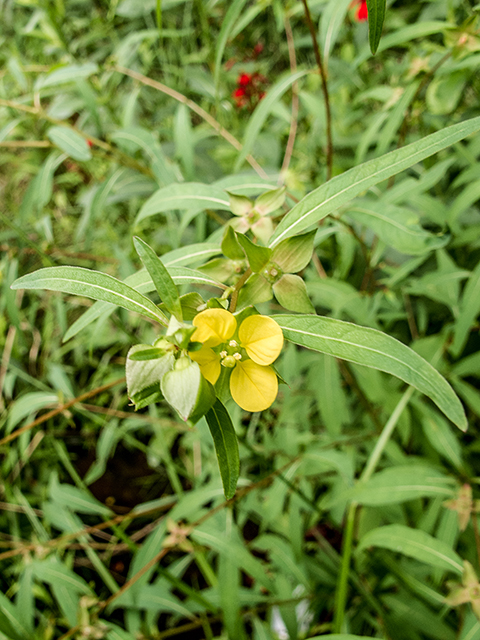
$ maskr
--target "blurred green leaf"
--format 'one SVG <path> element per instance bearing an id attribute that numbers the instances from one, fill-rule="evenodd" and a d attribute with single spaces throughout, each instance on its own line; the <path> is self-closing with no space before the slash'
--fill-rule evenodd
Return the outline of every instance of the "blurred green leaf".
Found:
<path id="1" fill-rule="evenodd" d="M 382 547 L 406 555 L 424 563 L 460 574 L 463 574 L 463 566 L 461 557 L 446 544 L 423 531 L 397 524 L 392 524 L 369 531 L 360 541 L 356 550 L 357 554 L 371 547 Z"/>
<path id="2" fill-rule="evenodd" d="M 66 127 L 60 126 L 55 126 L 50 128 L 47 134 L 51 141 L 62 151 L 74 160 L 81 161 L 89 161 L 92 157 L 91 152 L 86 140 L 78 133 Z"/>
<path id="3" fill-rule="evenodd" d="M 353 168 L 341 175 L 335 177 L 303 198 L 281 221 L 270 240 L 270 246 L 276 246 L 282 239 L 299 233 L 308 227 L 318 222 L 327 215 L 370 187 L 404 170 L 418 162 L 459 141 L 476 131 L 480 130 L 480 116 L 448 127 L 402 148 Z"/>

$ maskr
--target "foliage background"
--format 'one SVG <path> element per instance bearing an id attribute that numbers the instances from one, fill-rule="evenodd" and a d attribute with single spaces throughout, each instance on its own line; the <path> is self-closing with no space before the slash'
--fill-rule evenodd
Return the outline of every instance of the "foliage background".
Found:
<path id="1" fill-rule="evenodd" d="M 137 221 L 139 211 L 156 189 L 193 181 L 253 196 L 280 182 L 288 186 L 288 207 L 327 180 L 326 117 L 313 46 L 302 2 L 141 1 L 2 0 L 0 31 L 0 233 L 2 294 L 0 300 L 2 468 L 0 638 L 42 638 L 311 638 L 335 631 L 394 640 L 480 639 L 480 626 L 469 603 L 456 608 L 445 604 L 448 580 L 460 581 L 463 558 L 478 568 L 478 522 L 468 495 L 458 511 L 444 507 L 466 483 L 477 492 L 480 357 L 478 353 L 480 137 L 473 135 L 378 186 L 324 220 L 317 230 L 312 264 L 302 273 L 318 313 L 379 329 L 411 346 L 446 376 L 464 402 L 469 420 L 468 434 L 461 434 L 423 396 L 409 395 L 376 472 L 366 484 L 356 482 L 382 430 L 404 394 L 404 384 L 388 375 L 288 345 L 278 368 L 287 382 L 273 407 L 261 415 L 231 411 L 240 441 L 241 479 L 235 501 L 225 504 L 211 439 L 204 423 L 188 430 L 163 403 L 135 413 L 128 405 L 123 378 L 126 352 L 133 343 L 154 341 L 154 326 L 123 310 L 105 314 L 64 343 L 66 331 L 92 301 L 48 292 L 40 294 L 9 289 L 15 278 L 43 266 L 75 264 L 126 278 L 140 267 L 131 240 L 133 232 L 178 266 L 200 266 L 191 246 L 206 242 L 217 248 L 230 213 L 224 208 L 173 208 Z M 333 176 L 452 124 L 479 115 L 477 8 L 467 1 L 402 2 L 389 4 L 379 52 L 371 57 L 366 28 L 347 1 L 309 2 L 328 76 L 333 136 Z M 341 568 L 346 506 L 353 500 L 362 506 L 352 524 L 355 547 L 346 606 L 335 589 Z M 240 108 L 232 95 L 242 74 L 261 74 L 266 97 Z M 333 619 L 346 607 L 341 630 Z"/>

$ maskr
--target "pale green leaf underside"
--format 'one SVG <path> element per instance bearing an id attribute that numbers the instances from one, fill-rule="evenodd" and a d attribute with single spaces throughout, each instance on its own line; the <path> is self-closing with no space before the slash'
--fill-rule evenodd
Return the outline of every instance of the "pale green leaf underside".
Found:
<path id="1" fill-rule="evenodd" d="M 463 570 L 462 560 L 450 546 L 444 542 L 419 529 L 413 529 L 403 525 L 393 524 L 371 530 L 362 538 L 357 549 L 358 553 L 370 547 L 382 547 L 405 555 L 432 566 L 462 574 Z"/>
<path id="2" fill-rule="evenodd" d="M 61 267 L 48 267 L 26 275 L 18 279 L 11 285 L 11 289 L 43 289 L 57 291 L 70 294 L 88 297 L 110 303 L 141 314 L 162 324 L 167 324 L 167 319 L 164 315 L 152 301 L 128 285 L 107 274 L 100 272 L 78 267 L 63 266 Z"/>
<path id="3" fill-rule="evenodd" d="M 282 329 L 286 339 L 311 349 L 389 373 L 399 378 L 431 398 L 443 413 L 462 430 L 466 430 L 467 422 L 461 402 L 449 384 L 434 367 L 408 347 L 392 337 L 377 330 L 360 326 L 332 318 L 313 316 L 287 315 L 275 315 L 274 318 Z"/>
<path id="4" fill-rule="evenodd" d="M 282 220 L 275 231 L 270 241 L 271 248 L 285 238 L 299 233 L 322 219 L 333 211 L 344 205 L 359 194 L 378 183 L 395 175 L 443 149 L 461 140 L 470 134 L 480 129 L 480 116 L 472 119 L 453 125 L 426 137 L 418 141 L 353 168 L 338 176 L 316 189 L 301 200 Z"/>

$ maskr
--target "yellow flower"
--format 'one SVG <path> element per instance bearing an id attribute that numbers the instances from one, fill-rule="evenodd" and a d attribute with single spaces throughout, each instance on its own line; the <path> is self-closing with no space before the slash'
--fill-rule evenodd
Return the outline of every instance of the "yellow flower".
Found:
<path id="1" fill-rule="evenodd" d="M 216 383 L 220 375 L 222 365 L 233 369 L 230 379 L 230 391 L 233 399 L 242 409 L 253 412 L 261 411 L 269 407 L 275 400 L 278 390 L 278 379 L 274 371 L 269 365 L 273 363 L 279 355 L 283 345 L 283 336 L 280 326 L 269 316 L 253 315 L 246 318 L 237 330 L 237 322 L 232 313 L 222 309 L 206 309 L 193 318 L 193 325 L 197 328 L 191 339 L 204 344 L 200 350 L 189 354 L 191 358 L 199 364 L 202 375 L 212 384 Z"/>

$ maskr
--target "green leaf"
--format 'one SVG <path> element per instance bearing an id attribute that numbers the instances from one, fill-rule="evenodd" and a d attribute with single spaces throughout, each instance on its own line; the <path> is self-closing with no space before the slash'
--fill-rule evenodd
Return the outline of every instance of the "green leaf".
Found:
<path id="1" fill-rule="evenodd" d="M 468 427 L 462 404 L 451 387 L 439 372 L 411 349 L 394 338 L 374 329 L 363 327 L 331 318 L 310 316 L 275 315 L 274 318 L 283 330 L 286 339 L 311 349 L 392 374 L 414 387 L 432 399 L 446 416 L 463 431 Z"/>
<path id="2" fill-rule="evenodd" d="M 304 234 L 285 239 L 276 246 L 271 256 L 271 261 L 275 263 L 286 273 L 296 273 L 304 269 L 310 263 L 312 256 L 316 231 L 312 231 Z"/>
<path id="3" fill-rule="evenodd" d="M 215 393 L 212 385 L 201 375 L 199 366 L 196 362 L 192 362 L 188 357 L 181 357 L 176 361 L 173 369 L 164 374 L 161 380 L 161 390 L 166 400 L 178 413 L 184 421 L 189 420 L 194 424 L 210 409 L 215 401 Z"/>
<path id="4" fill-rule="evenodd" d="M 304 280 L 299 275 L 288 274 L 284 274 L 277 282 L 272 285 L 273 292 L 279 303 L 286 309 L 300 313 L 315 314 L 315 309 L 308 296 Z"/>
<path id="5" fill-rule="evenodd" d="M 149 245 L 139 238 L 135 236 L 133 239 L 134 245 L 137 252 L 148 272 L 162 301 L 169 312 L 177 318 L 177 320 L 182 321 L 182 310 L 179 298 L 179 293 L 168 271 L 160 259 Z"/>
<path id="6" fill-rule="evenodd" d="M 441 455 L 449 461 L 461 473 L 463 469 L 462 451 L 460 443 L 453 432 L 449 423 L 440 415 L 437 412 L 421 404 L 422 418 L 422 427 L 425 434 L 432 447 Z"/>
<path id="7" fill-rule="evenodd" d="M 48 407 L 59 402 L 59 397 L 57 393 L 39 391 L 35 392 L 29 392 L 17 398 L 10 407 L 7 423 L 6 432 L 9 433 L 24 419 L 34 414 L 39 410 Z"/>
<path id="8" fill-rule="evenodd" d="M 85 78 L 98 72 L 98 65 L 94 63 L 87 63 L 80 65 L 69 65 L 54 69 L 53 71 L 46 75 L 39 77 L 35 84 L 35 90 L 43 89 L 47 87 L 56 86 L 70 82 L 75 82 L 80 78 Z"/>
<path id="9" fill-rule="evenodd" d="M 33 638 L 33 636 L 29 631 L 21 620 L 21 616 L 18 615 L 16 606 L 2 593 L 0 591 L 0 631 L 8 638 L 14 640 L 29 640 Z"/>
<path id="10" fill-rule="evenodd" d="M 243 251 L 236 237 L 236 235 L 233 229 L 230 225 L 226 225 L 225 231 L 221 245 L 222 253 L 228 258 L 232 260 L 244 260 L 245 256 Z"/>
<path id="11" fill-rule="evenodd" d="M 215 69 L 214 76 L 215 94 L 217 96 L 220 77 L 221 65 L 223 54 L 230 34 L 247 0 L 234 0 L 229 6 L 224 18 L 221 22 L 221 28 L 217 38 L 215 57 Z"/>
<path id="12" fill-rule="evenodd" d="M 165 373 L 173 368 L 174 361 L 174 357 L 172 353 L 166 354 L 159 358 L 142 361 L 132 359 L 133 355 L 140 355 L 153 349 L 150 345 L 139 344 L 134 346 L 129 350 L 126 361 L 126 373 L 128 396 L 133 400 L 134 396 L 140 392 L 156 384 L 159 392 L 159 385 L 162 378 Z"/>
<path id="13" fill-rule="evenodd" d="M 432 566 L 462 574 L 463 568 L 462 560 L 450 546 L 444 542 L 419 529 L 415 529 L 399 524 L 391 524 L 371 530 L 361 539 L 356 551 L 357 554 L 371 547 L 382 547 L 405 555 Z"/>
<path id="14" fill-rule="evenodd" d="M 268 282 L 259 274 L 253 274 L 247 281 L 245 285 L 241 288 L 238 300 L 237 308 L 242 309 L 250 305 L 259 304 L 271 300 L 273 296 L 272 285 Z"/>
<path id="15" fill-rule="evenodd" d="M 272 213 L 282 207 L 285 201 L 286 187 L 281 187 L 281 188 L 266 192 L 257 198 L 254 204 L 254 210 L 263 216 Z"/>
<path id="16" fill-rule="evenodd" d="M 198 208 L 200 211 L 205 209 L 226 210 L 230 210 L 230 203 L 225 193 L 222 189 L 201 183 L 184 183 L 180 184 L 173 184 L 156 191 L 145 203 L 142 207 L 135 221 L 135 225 L 146 218 L 160 213 L 177 209 L 194 209 Z"/>
<path id="17" fill-rule="evenodd" d="M 221 402 L 217 399 L 213 407 L 207 412 L 205 416 L 213 438 L 225 496 L 229 500 L 234 496 L 239 475 L 240 466 L 237 437 L 230 417 L 226 409 Z"/>
<path id="18" fill-rule="evenodd" d="M 408 25 L 388 34 L 382 39 L 380 44 L 377 49 L 379 53 L 393 47 L 399 46 L 403 46 L 407 47 L 409 42 L 414 39 L 421 38 L 437 33 L 441 33 L 451 29 L 456 28 L 454 24 L 435 20 L 429 21 L 419 21 Z M 370 58 L 370 52 L 366 46 L 352 63 L 352 69 L 354 69 Z M 369 8 L 368 1 L 367 8 Z"/>
<path id="19" fill-rule="evenodd" d="M 343 501 L 353 501 L 363 505 L 372 506 L 391 505 L 398 504 L 420 498 L 441 496 L 452 497 L 454 493 L 452 479 L 444 475 L 432 467 L 418 464 L 390 467 L 374 474 L 367 482 L 360 481 L 353 487 L 342 492 L 328 495 L 322 500 L 321 507 L 328 509 Z"/>
<path id="20" fill-rule="evenodd" d="M 308 71 L 298 71 L 281 79 L 271 87 L 270 87 L 265 96 L 256 108 L 248 123 L 243 141 L 243 145 L 236 162 L 234 172 L 238 172 L 246 157 L 250 154 L 256 139 L 262 127 L 271 111 L 277 102 L 288 89 L 300 78 L 310 72 Z"/>
<path id="21" fill-rule="evenodd" d="M 246 254 L 251 270 L 256 273 L 262 270 L 266 265 L 270 259 L 272 250 L 253 243 L 248 237 L 243 234 L 236 232 L 236 238 Z"/>
<path id="22" fill-rule="evenodd" d="M 367 199 L 354 203 L 352 207 L 348 209 L 348 217 L 371 229 L 382 240 L 388 245 L 400 252 L 409 255 L 420 255 L 445 246 L 451 238 L 448 234 L 439 235 L 430 233 L 421 227 L 416 213 L 404 207 L 400 207 L 380 201 L 375 202 Z"/>
<path id="23" fill-rule="evenodd" d="M 480 312 L 480 261 L 470 276 L 465 286 L 460 305 L 460 312 L 455 324 L 453 342 L 450 348 L 451 353 L 457 358 L 464 348 L 468 338 L 469 333 L 474 324 L 476 319 Z"/>
<path id="24" fill-rule="evenodd" d="M 380 157 L 366 162 L 345 172 L 316 189 L 305 197 L 287 213 L 278 226 L 269 242 L 272 248 L 286 237 L 290 237 L 300 232 L 321 220 L 333 211 L 344 205 L 359 194 L 378 183 L 412 166 L 418 162 L 459 141 L 480 129 L 480 116 L 451 126 L 430 135 L 418 141 Z"/>
<path id="25" fill-rule="evenodd" d="M 33 573 L 36 579 L 47 583 L 51 585 L 56 585 L 62 588 L 84 594 L 92 594 L 92 591 L 85 581 L 66 566 L 55 558 L 44 560 L 32 560 Z"/>
<path id="26" fill-rule="evenodd" d="M 166 326 L 168 322 L 165 316 L 151 300 L 141 294 L 131 287 L 111 276 L 104 273 L 79 267 L 48 267 L 26 275 L 18 279 L 11 285 L 11 289 L 44 289 L 88 297 L 110 303 L 141 314 Z"/>
<path id="27" fill-rule="evenodd" d="M 87 491 L 71 485 L 59 483 L 56 475 L 52 473 L 49 485 L 49 495 L 52 502 L 57 506 L 62 506 L 67 508 L 71 511 L 78 513 L 83 513 L 91 515 L 99 515 L 108 518 L 112 516 L 112 511 L 97 500 Z"/>
<path id="28" fill-rule="evenodd" d="M 348 634 L 322 634 L 322 636 L 317 636 L 309 638 L 309 640 L 325 640 L 327 637 L 331 640 L 377 640 L 373 637 L 369 636 L 360 636 Z"/>
<path id="29" fill-rule="evenodd" d="M 186 284 L 192 284 L 205 285 L 225 289 L 226 286 L 202 272 L 184 267 L 175 267 L 171 266 L 168 270 L 175 284 L 181 285 Z M 110 303 L 100 301 L 96 303 L 81 316 L 78 320 L 73 323 L 64 336 L 64 341 L 66 341 L 104 314 L 109 315 L 115 310 L 116 306 L 122 306 L 115 304 L 113 307 Z M 155 290 L 153 283 L 147 271 L 143 269 L 135 273 L 125 279 L 125 283 L 142 293 L 147 293 Z M 165 317 L 165 324 L 168 322 Z"/>
<path id="30" fill-rule="evenodd" d="M 386 4 L 386 0 L 367 0 L 367 1 L 369 32 L 369 42 L 372 55 L 376 54 L 381 37 L 385 16 Z"/>
<path id="31" fill-rule="evenodd" d="M 81 161 L 87 161 L 92 158 L 92 154 L 85 138 L 75 131 L 69 128 L 62 126 L 54 126 L 49 129 L 47 134 L 51 141 L 61 150 L 74 160 Z"/>
<path id="32" fill-rule="evenodd" d="M 324 62 L 325 68 L 328 68 L 328 62 L 330 54 L 337 41 L 341 29 L 344 25 L 345 19 L 348 9 L 351 4 L 350 0 L 329 0 L 325 8 L 321 13 L 319 32 L 319 37 L 323 51 Z"/>

